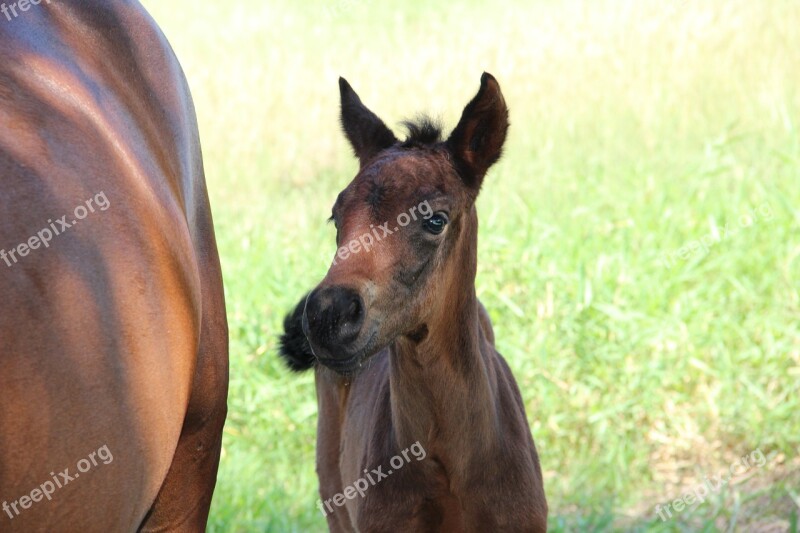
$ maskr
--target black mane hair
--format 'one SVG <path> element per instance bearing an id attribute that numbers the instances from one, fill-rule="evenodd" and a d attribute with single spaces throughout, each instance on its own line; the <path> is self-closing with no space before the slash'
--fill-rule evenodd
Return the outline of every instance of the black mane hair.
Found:
<path id="1" fill-rule="evenodd" d="M 308 295 L 305 295 L 298 303 L 293 311 L 285 317 L 284 324 L 284 333 L 280 336 L 279 347 L 279 355 L 291 371 L 300 372 L 313 368 L 316 362 L 316 359 L 302 328 L 302 319 Z"/>
<path id="2" fill-rule="evenodd" d="M 401 143 L 401 147 L 406 148 L 429 146 L 433 145 L 442 141 L 442 126 L 440 122 L 425 115 L 421 115 L 415 120 L 407 120 L 402 122 L 403 127 L 407 130 L 407 138 Z"/>

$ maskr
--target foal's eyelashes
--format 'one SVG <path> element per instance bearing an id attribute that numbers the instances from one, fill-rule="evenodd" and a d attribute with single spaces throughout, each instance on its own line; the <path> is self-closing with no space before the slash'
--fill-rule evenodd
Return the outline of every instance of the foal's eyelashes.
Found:
<path id="1" fill-rule="evenodd" d="M 449 221 L 449 220 L 446 214 L 442 212 L 438 212 L 423 221 L 423 226 L 426 231 L 435 235 L 441 234 L 444 230 Z"/>

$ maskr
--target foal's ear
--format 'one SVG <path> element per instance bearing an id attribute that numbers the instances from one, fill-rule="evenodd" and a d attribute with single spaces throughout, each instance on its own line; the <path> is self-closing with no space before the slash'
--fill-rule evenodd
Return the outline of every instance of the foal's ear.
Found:
<path id="1" fill-rule="evenodd" d="M 480 90 L 470 103 L 465 107 L 460 120 L 447 142 L 450 152 L 455 156 L 463 178 L 467 186 L 478 190 L 488 169 L 500 158 L 508 127 L 508 110 L 497 80 L 491 74 L 483 73 Z"/>
<path id="2" fill-rule="evenodd" d="M 339 79 L 341 99 L 341 121 L 345 134 L 362 166 L 379 152 L 395 144 L 397 140 L 391 130 L 371 111 L 362 103 L 359 97 L 344 78 Z"/>

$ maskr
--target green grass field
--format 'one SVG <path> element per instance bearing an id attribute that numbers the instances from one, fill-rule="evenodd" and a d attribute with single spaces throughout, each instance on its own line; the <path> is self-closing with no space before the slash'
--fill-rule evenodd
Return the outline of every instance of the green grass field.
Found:
<path id="1" fill-rule="evenodd" d="M 520 0 L 494 4 L 467 0 L 433 5 L 417 0 L 344 0 L 205 2 L 145 2 L 171 41 L 187 72 L 197 108 L 226 284 L 231 334 L 231 405 L 209 531 L 325 531 L 325 520 L 316 508 L 317 482 L 314 467 L 316 404 L 312 375 L 291 376 L 276 358 L 276 339 L 284 313 L 323 276 L 335 250 L 333 227 L 325 223 L 335 197 L 358 169 L 338 126 L 338 75 L 346 76 L 363 100 L 391 126 L 419 112 L 432 112 L 452 128 L 485 69 L 498 77 L 511 110 L 512 127 L 503 160 L 489 173 L 479 202 L 480 230 L 478 293 L 493 318 L 499 347 L 518 378 L 544 469 L 553 531 L 797 531 L 800 508 L 800 28 L 800 4 L 795 0 Z M 663 522 L 654 511 L 656 504 L 668 504 L 754 449 L 764 452 L 765 463 Z"/>

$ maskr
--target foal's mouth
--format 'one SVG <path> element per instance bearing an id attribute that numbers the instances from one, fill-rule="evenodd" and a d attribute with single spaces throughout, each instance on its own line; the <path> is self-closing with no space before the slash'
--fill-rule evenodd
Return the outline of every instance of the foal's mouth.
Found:
<path id="1" fill-rule="evenodd" d="M 354 374 L 361 365 L 363 358 L 358 354 L 345 360 L 322 358 L 317 357 L 318 361 L 324 366 L 342 375 L 349 376 Z"/>
<path id="2" fill-rule="evenodd" d="M 359 347 L 345 346 L 324 347 L 314 342 L 309 332 L 308 319 L 304 313 L 302 321 L 304 333 L 312 353 L 317 361 L 324 366 L 342 375 L 350 376 L 358 372 L 364 362 L 377 352 L 375 342 L 378 332 L 377 328 L 373 331 L 365 342 L 361 343 Z"/>
<path id="3" fill-rule="evenodd" d="M 312 342 L 308 342 L 312 348 L 312 352 L 320 363 L 328 368 L 338 373 L 346 376 L 350 376 L 358 372 L 364 362 L 375 353 L 374 350 L 369 350 L 373 347 L 373 342 L 377 334 L 377 330 L 370 337 L 365 344 L 363 348 L 357 350 L 355 354 L 346 359 L 331 357 L 318 356 Z"/>

